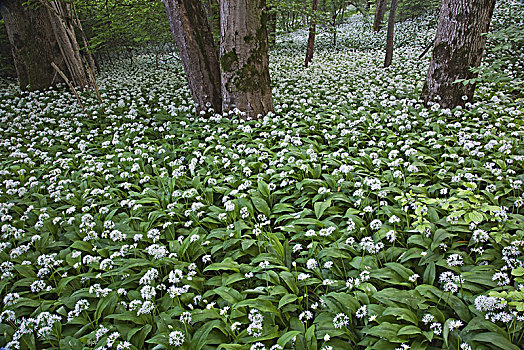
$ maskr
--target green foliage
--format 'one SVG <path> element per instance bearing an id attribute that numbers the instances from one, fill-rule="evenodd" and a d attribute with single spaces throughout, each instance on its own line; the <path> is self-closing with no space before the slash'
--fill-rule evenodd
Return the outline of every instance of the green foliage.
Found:
<path id="1" fill-rule="evenodd" d="M 111 0 L 80 0 L 76 2 L 79 15 L 82 21 L 83 28 L 89 39 L 91 50 L 95 52 L 110 53 L 137 48 L 157 49 L 167 43 L 173 43 L 172 36 L 163 3 L 159 1 L 122 0 L 117 1 Z"/>
<path id="2" fill-rule="evenodd" d="M 438 13 L 440 9 L 441 0 L 403 0 L 403 1 L 399 1 L 396 14 L 396 21 L 403 21 L 410 18 L 412 19 L 429 13 Z"/>
<path id="3" fill-rule="evenodd" d="M 360 14 L 342 28 L 339 52 L 320 39 L 317 58 L 307 70 L 301 67 L 306 31 L 281 36 L 273 52 L 271 65 L 275 111 L 259 120 L 243 120 L 238 115 L 196 114 L 180 62 L 166 60 L 166 67 L 156 67 L 153 55 L 135 56 L 139 71 L 120 62 L 104 68 L 99 76 L 102 104 L 88 91 L 81 94 L 86 111 L 77 106 L 73 94 L 62 90 L 27 93 L 0 93 L 0 116 L 2 123 L 0 186 L 0 347 L 17 338 L 21 349 L 247 349 L 396 349 L 408 345 L 413 349 L 459 349 L 464 342 L 476 349 L 519 349 L 524 332 L 522 304 L 524 217 L 523 109 L 516 100 L 488 84 L 479 83 L 478 101 L 463 109 L 424 108 L 417 99 L 428 64 L 415 59 L 432 33 L 426 33 L 428 18 L 399 24 L 398 60 L 387 70 L 381 69 L 381 35 L 373 34 Z"/>

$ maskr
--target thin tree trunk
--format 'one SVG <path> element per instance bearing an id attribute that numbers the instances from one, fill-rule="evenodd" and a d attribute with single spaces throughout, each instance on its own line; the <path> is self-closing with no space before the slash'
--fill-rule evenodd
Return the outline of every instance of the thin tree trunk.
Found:
<path id="1" fill-rule="evenodd" d="M 333 41 L 333 46 L 336 47 L 337 28 L 337 24 L 336 21 L 337 17 L 337 13 L 336 10 L 332 16 Z"/>
<path id="2" fill-rule="evenodd" d="M 50 62 L 55 62 L 61 69 L 65 68 L 61 52 L 55 38 L 50 20 L 44 7 L 37 4 L 31 4 L 31 6 L 24 6 L 20 0 L 2 0 L 0 3 L 0 11 L 5 23 L 19 82 L 20 88 L 32 91 L 45 89 L 62 81 L 57 75 Z"/>
<path id="3" fill-rule="evenodd" d="M 96 71 L 95 70 L 96 65 L 95 60 L 93 55 L 90 51 L 87 37 L 84 31 L 80 20 L 77 13 L 75 3 L 73 2 L 71 3 L 76 27 L 79 31 L 82 38 L 82 40 L 84 47 L 84 56 L 88 63 L 91 71 L 92 72 Z M 96 81 L 93 83 L 96 84 Z"/>
<path id="4" fill-rule="evenodd" d="M 385 58 L 384 67 L 388 67 L 391 65 L 392 61 L 394 45 L 394 33 L 395 17 L 398 1 L 399 0 L 392 0 L 391 3 L 389 16 L 388 23 L 386 43 L 386 53 Z"/>
<path id="5" fill-rule="evenodd" d="M 222 100 L 220 86 L 220 69 L 217 51 L 202 2 L 198 0 L 163 0 L 174 37 L 186 75 L 191 93 L 199 111 L 206 111 L 210 106 L 217 112 L 222 111 Z"/>
<path id="6" fill-rule="evenodd" d="M 245 113 L 247 118 L 256 118 L 260 115 L 265 115 L 273 109 L 269 68 L 267 30 L 266 25 L 267 21 L 266 4 L 265 0 L 222 0 L 220 4 L 221 14 L 221 54 L 223 111 L 228 112 L 236 108 Z"/>
<path id="7" fill-rule="evenodd" d="M 488 31 L 496 0 L 443 0 L 440 12 L 431 62 L 429 67 L 426 81 L 421 96 L 426 105 L 431 101 L 437 101 L 444 108 L 453 108 L 459 105 L 464 105 L 467 101 L 471 101 L 475 90 L 475 84 L 454 83 L 460 79 L 472 79 L 478 76 L 470 71 L 470 66 L 475 68 L 480 65 L 486 42 L 486 36 L 482 34 Z"/>
<path id="8" fill-rule="evenodd" d="M 387 1 L 388 0 L 377 0 L 375 14 L 373 28 L 374 31 L 377 32 L 380 30 L 384 17 L 386 9 Z"/>
<path id="9" fill-rule="evenodd" d="M 316 27 L 315 14 L 318 8 L 318 0 L 312 0 L 312 16 L 310 24 L 308 40 L 306 52 L 305 65 L 306 69 L 311 61 L 312 61 L 314 52 L 314 44 Z"/>
<path id="10" fill-rule="evenodd" d="M 84 88 L 93 86 L 88 72 L 82 60 L 80 53 L 80 48 L 77 41 L 73 24 L 73 10 L 70 4 L 59 1 L 40 2 L 46 6 L 49 18 L 63 57 L 74 85 Z"/>

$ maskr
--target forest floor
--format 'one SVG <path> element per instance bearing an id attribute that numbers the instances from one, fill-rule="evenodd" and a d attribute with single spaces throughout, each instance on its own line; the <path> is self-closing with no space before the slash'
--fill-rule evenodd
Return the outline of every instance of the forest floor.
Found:
<path id="1" fill-rule="evenodd" d="M 393 66 L 382 69 L 385 32 L 373 33 L 359 16 L 339 28 L 337 47 L 332 46 L 330 33 L 318 34 L 313 65 L 303 69 L 306 30 L 283 35 L 270 53 L 275 112 L 257 121 L 244 121 L 235 116 L 196 116 L 180 63 L 173 59 L 157 67 L 153 57 L 146 55 L 105 68 L 98 78 L 103 104 L 90 94 L 83 94 L 84 111 L 66 89 L 23 94 L 5 84 L 0 92 L 0 170 L 0 297 L 0 347 L 13 340 L 23 348 L 212 349 L 408 349 L 469 348 L 518 350 L 523 343 L 524 151 L 523 106 L 510 95 L 490 84 L 479 84 L 474 102 L 465 109 L 424 108 L 418 99 L 430 57 L 417 58 L 434 35 L 431 16 L 397 24 Z"/>

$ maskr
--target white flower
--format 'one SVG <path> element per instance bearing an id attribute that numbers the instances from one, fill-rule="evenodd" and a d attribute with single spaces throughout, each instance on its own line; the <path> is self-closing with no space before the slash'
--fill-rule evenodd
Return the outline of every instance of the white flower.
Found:
<path id="1" fill-rule="evenodd" d="M 355 316 L 358 318 L 362 318 L 366 316 L 367 314 L 367 305 L 364 305 L 358 309 Z"/>
<path id="2" fill-rule="evenodd" d="M 452 267 L 455 266 L 462 266 L 463 264 L 463 257 L 458 254 L 453 254 L 449 256 L 447 260 L 448 266 Z"/>
<path id="3" fill-rule="evenodd" d="M 180 317 L 180 321 L 184 323 L 189 324 L 192 322 L 192 316 L 190 312 L 183 312 Z"/>
<path id="4" fill-rule="evenodd" d="M 420 276 L 417 274 L 413 274 L 413 275 L 409 277 L 409 281 L 414 283 L 415 282 L 418 280 L 416 279 Z"/>
<path id="5" fill-rule="evenodd" d="M 185 339 L 185 338 L 184 334 L 180 331 L 174 331 L 169 334 L 169 344 L 172 345 L 176 346 L 180 346 L 184 343 Z"/>
<path id="6" fill-rule="evenodd" d="M 306 267 L 309 269 L 313 269 L 317 267 L 317 261 L 314 259 L 309 259 L 306 264 Z"/>
<path id="7" fill-rule="evenodd" d="M 463 322 L 460 320 L 451 320 L 448 325 L 450 331 L 452 331 L 459 328 L 463 325 Z"/>
<path id="8" fill-rule="evenodd" d="M 348 325 L 350 321 L 350 318 L 346 315 L 342 313 L 340 313 L 336 315 L 333 320 L 334 327 L 338 329 Z"/>

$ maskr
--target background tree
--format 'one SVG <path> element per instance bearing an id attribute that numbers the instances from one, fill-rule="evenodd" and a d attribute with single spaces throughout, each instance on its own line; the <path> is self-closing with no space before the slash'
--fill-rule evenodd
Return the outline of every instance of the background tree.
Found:
<path id="1" fill-rule="evenodd" d="M 255 118 L 259 115 L 264 115 L 273 110 L 269 70 L 266 5 L 265 0 L 222 0 L 220 5 L 221 19 L 221 33 L 220 62 L 222 74 L 222 85 L 223 111 L 227 112 L 237 108 L 246 114 L 247 118 Z"/>
<path id="2" fill-rule="evenodd" d="M 375 31 L 379 31 L 382 24 L 386 9 L 387 4 L 387 0 L 377 0 L 374 18 L 373 30 Z"/>
<path id="3" fill-rule="evenodd" d="M 208 23 L 206 13 L 203 5 L 200 0 L 163 0 L 176 44 L 182 61 L 192 96 L 196 104 L 198 110 L 207 110 L 209 104 L 216 111 L 221 111 L 222 107 L 221 86 L 220 84 L 221 80 L 217 49 L 216 49 L 212 33 Z"/>
<path id="4" fill-rule="evenodd" d="M 312 0 L 312 16 L 310 22 L 309 32 L 307 45 L 305 63 L 305 67 L 307 68 L 309 64 L 312 60 L 314 52 L 314 42 L 315 38 L 316 22 L 315 15 L 318 8 L 318 0 Z"/>
<path id="5" fill-rule="evenodd" d="M 386 42 L 386 53 L 385 58 L 384 67 L 388 67 L 391 66 L 394 47 L 394 35 L 395 17 L 398 1 L 399 0 L 392 0 L 391 2 L 389 15 Z"/>
<path id="6" fill-rule="evenodd" d="M 469 68 L 475 68 L 480 65 L 486 42 L 486 35 L 482 35 L 488 31 L 496 0 L 443 0 L 440 12 L 438 25 L 436 33 L 432 59 L 429 67 L 426 81 L 421 96 L 426 105 L 431 101 L 438 101 L 443 108 L 453 108 L 459 105 L 464 105 L 466 101 L 471 101 L 473 96 L 475 87 L 475 83 L 455 83 L 460 79 L 467 81 L 478 76 Z"/>

